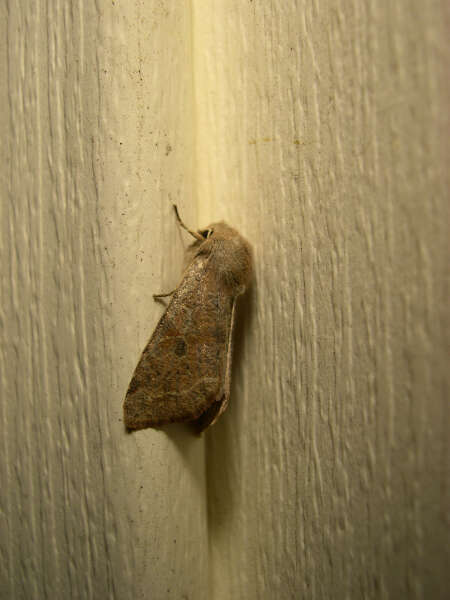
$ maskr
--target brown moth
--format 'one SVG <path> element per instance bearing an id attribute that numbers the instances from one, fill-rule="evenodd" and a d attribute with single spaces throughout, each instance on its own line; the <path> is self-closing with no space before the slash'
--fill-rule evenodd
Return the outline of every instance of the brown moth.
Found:
<path id="1" fill-rule="evenodd" d="M 174 204 L 177 221 L 197 240 L 188 248 L 187 255 L 189 261 L 178 287 L 168 294 L 155 295 L 154 299 L 166 296 L 173 296 L 143 352 L 130 382 L 124 403 L 124 421 L 127 428 L 135 430 L 175 422 L 192 422 L 198 431 L 202 431 L 215 422 L 226 408 L 229 400 L 232 350 L 232 337 L 237 297 L 244 292 L 250 280 L 252 269 L 252 254 L 250 245 L 237 231 L 223 222 L 215 223 L 197 232 L 188 229 L 181 220 Z"/>

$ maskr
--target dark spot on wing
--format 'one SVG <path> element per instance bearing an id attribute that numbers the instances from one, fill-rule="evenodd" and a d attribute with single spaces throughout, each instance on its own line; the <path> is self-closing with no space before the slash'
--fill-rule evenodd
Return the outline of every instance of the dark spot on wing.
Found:
<path id="1" fill-rule="evenodd" d="M 183 338 L 179 337 L 180 338 L 177 338 L 174 351 L 176 355 L 180 357 L 185 355 L 186 353 L 186 344 Z"/>

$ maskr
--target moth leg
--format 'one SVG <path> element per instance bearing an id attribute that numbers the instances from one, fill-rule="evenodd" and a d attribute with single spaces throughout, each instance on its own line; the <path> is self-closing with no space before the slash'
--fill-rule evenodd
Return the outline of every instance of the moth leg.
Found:
<path id="1" fill-rule="evenodd" d="M 178 210 L 176 205 L 174 204 L 173 206 L 177 220 L 180 226 L 183 228 L 195 238 L 198 240 L 203 241 L 206 239 L 200 234 L 199 233 L 189 229 L 184 223 L 179 215 Z"/>
<path id="2" fill-rule="evenodd" d="M 161 298 L 167 297 L 173 295 L 176 290 L 173 290 L 167 293 L 157 294 L 153 294 L 153 298 L 155 301 Z"/>

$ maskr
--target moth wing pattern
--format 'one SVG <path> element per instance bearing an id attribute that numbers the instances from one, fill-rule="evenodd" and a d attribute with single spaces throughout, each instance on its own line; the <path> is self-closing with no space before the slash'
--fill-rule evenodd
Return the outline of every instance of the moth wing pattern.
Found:
<path id="1" fill-rule="evenodd" d="M 224 375 L 222 393 L 196 421 L 196 429 L 201 432 L 211 425 L 215 424 L 218 419 L 226 409 L 228 405 L 230 395 L 231 375 L 231 367 L 233 344 L 233 337 L 236 301 L 236 300 L 234 297 L 232 304 L 230 325 L 228 328 L 228 338 L 226 348 L 226 363 Z"/>
<path id="2" fill-rule="evenodd" d="M 139 429 L 158 426 L 173 422 L 193 421 L 201 431 L 217 419 L 223 405 L 227 403 L 229 392 L 229 374 L 226 367 L 231 359 L 231 340 L 235 298 L 224 292 L 223 285 L 211 266 L 210 255 L 199 253 L 190 264 L 179 286 L 175 291 L 168 306 L 143 352 L 131 380 L 124 403 L 124 416 L 126 428 Z"/>

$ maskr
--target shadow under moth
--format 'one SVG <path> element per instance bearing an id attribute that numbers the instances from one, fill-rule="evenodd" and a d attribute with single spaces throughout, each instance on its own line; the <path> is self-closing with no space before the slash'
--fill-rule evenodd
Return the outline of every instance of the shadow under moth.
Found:
<path id="1" fill-rule="evenodd" d="M 124 421 L 126 428 L 134 430 L 176 422 L 192 422 L 199 433 L 216 422 L 227 406 L 229 400 L 232 350 L 232 340 L 236 301 L 237 297 L 245 291 L 252 274 L 252 252 L 249 243 L 234 229 L 223 222 L 211 224 L 205 230 L 191 231 L 182 221 L 174 204 L 175 213 L 179 224 L 195 238 L 195 242 L 186 250 L 186 267 L 179 285 L 172 293 L 155 295 L 155 299 L 171 295 L 170 301 L 155 330 L 143 352 L 132 377 L 124 402 Z"/>

